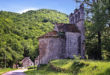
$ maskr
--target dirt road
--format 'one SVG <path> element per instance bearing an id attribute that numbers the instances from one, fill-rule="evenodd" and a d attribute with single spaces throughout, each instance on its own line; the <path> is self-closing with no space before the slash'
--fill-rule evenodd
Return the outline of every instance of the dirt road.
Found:
<path id="1" fill-rule="evenodd" d="M 3 75 L 27 75 L 23 72 L 28 70 L 26 69 L 20 69 L 22 70 L 18 70 L 10 71 L 6 73 L 2 74 Z"/>

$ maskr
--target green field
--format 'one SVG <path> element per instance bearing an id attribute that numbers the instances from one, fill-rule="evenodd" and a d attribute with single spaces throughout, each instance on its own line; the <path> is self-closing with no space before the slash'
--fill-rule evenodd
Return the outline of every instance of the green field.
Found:
<path id="1" fill-rule="evenodd" d="M 8 68 L 3 68 L 5 69 L 0 69 L 0 75 L 1 75 L 6 72 L 11 71 L 16 69 Z"/>
<path id="2" fill-rule="evenodd" d="M 64 59 L 60 60 L 56 60 L 52 61 L 47 65 L 40 65 L 42 66 L 38 69 L 40 70 L 32 70 L 32 69 L 26 72 L 24 72 L 28 75 L 110 75 L 110 62 L 106 61 L 99 61 L 85 60 L 75 60 L 67 59 Z"/>

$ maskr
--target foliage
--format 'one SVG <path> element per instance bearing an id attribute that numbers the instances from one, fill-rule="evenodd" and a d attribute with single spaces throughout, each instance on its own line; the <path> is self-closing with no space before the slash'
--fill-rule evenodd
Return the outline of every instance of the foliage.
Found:
<path id="1" fill-rule="evenodd" d="M 28 69 L 37 69 L 37 65 L 33 66 L 29 66 Z"/>
<path id="2" fill-rule="evenodd" d="M 109 52 L 110 52 L 110 50 L 109 50 L 107 45 L 110 44 L 110 42 L 109 44 L 110 41 L 109 39 L 110 35 L 109 34 L 110 34 L 108 29 L 110 28 L 110 8 L 109 10 L 110 6 L 110 1 L 108 0 L 76 0 L 77 2 L 81 2 L 85 4 L 86 8 L 85 7 L 86 13 L 85 11 L 86 15 L 86 24 L 85 22 L 86 28 L 86 38 L 87 36 L 86 43 L 86 51 L 88 55 L 89 58 L 92 59 L 99 59 L 97 60 L 101 59 L 105 59 L 101 57 L 103 56 L 103 54 L 103 52 L 102 54 L 103 50 L 105 50 Z M 104 38 L 108 38 L 108 39 L 105 40 Z M 109 37 L 105 37 L 106 36 L 107 36 Z M 106 34 L 107 32 L 108 34 Z M 108 43 L 107 41 L 109 41 Z M 106 40 L 106 43 L 105 42 Z"/>
<path id="3" fill-rule="evenodd" d="M 97 44 L 98 46 L 97 41 L 98 43 L 97 38 L 98 38 L 97 34 L 95 34 L 93 29 L 92 28 L 93 25 L 91 21 L 87 21 L 86 19 L 85 23 L 86 29 L 86 34 L 85 32 L 86 36 L 86 54 L 87 54 L 89 59 L 93 59 L 97 58 L 97 52 L 98 54 L 97 50 L 97 46 L 98 48 Z M 105 59 L 107 58 L 108 60 L 110 58 L 109 55 L 110 49 L 108 45 L 110 45 L 110 39 L 109 41 L 110 37 L 110 32 L 109 34 L 110 30 L 109 32 L 110 27 L 104 27 L 102 32 L 101 30 L 101 36 L 102 34 L 101 38 L 102 42 L 101 44 L 102 48 L 101 50 L 102 54 L 102 58 Z"/>

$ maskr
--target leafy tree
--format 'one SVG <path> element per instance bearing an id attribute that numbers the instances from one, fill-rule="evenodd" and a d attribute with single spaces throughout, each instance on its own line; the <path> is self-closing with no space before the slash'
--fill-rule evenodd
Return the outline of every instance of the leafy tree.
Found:
<path id="1" fill-rule="evenodd" d="M 78 2 L 84 2 L 82 3 L 87 4 L 85 5 L 89 7 L 85 9 L 87 9 L 86 13 L 88 14 L 88 11 L 91 16 L 88 17 L 91 19 L 88 19 L 92 22 L 91 26 L 91 30 L 90 28 L 92 36 L 94 36 L 95 39 L 97 39 L 97 45 L 93 46 L 96 48 L 93 48 L 98 50 L 95 50 L 96 55 L 95 53 L 95 59 L 102 59 L 102 52 L 101 54 L 102 50 L 101 52 L 102 48 L 102 33 L 104 32 L 104 28 L 106 28 L 108 23 L 109 18 L 110 20 L 109 16 L 109 12 L 108 7 L 109 9 L 109 4 L 110 2 L 108 0 L 104 1 L 106 0 L 75 0 Z"/>

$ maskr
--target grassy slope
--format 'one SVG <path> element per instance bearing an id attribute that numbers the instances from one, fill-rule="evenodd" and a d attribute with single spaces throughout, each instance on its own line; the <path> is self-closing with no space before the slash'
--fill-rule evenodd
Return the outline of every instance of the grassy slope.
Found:
<path id="1" fill-rule="evenodd" d="M 33 70 L 26 72 L 27 75 L 33 75 L 31 74 L 36 75 L 110 75 L 110 62 L 99 61 L 85 60 L 79 60 L 81 61 L 68 59 L 63 59 L 61 60 L 56 60 L 52 61 L 46 66 L 41 66 L 40 69 L 35 71 Z"/>
<path id="2" fill-rule="evenodd" d="M 54 70 L 53 71 L 50 67 L 50 65 L 44 65 L 43 67 L 43 65 L 38 69 L 40 70 L 32 70 L 34 69 L 28 70 L 26 73 L 25 71 L 26 75 L 74 75 L 71 73 L 58 72 Z"/>
<path id="3" fill-rule="evenodd" d="M 6 69 L 0 69 L 0 75 L 1 75 L 6 72 L 11 71 L 16 69 L 8 68 L 4 68 Z"/>
<path id="4" fill-rule="evenodd" d="M 84 60 L 79 61 L 77 60 L 78 61 L 74 60 L 76 61 L 70 60 L 65 60 L 67 59 L 63 60 L 56 60 L 51 62 L 52 65 L 58 68 L 65 69 L 67 71 L 68 71 L 72 72 L 76 74 L 77 72 L 77 75 L 110 75 L 110 62 L 98 61 Z"/>

